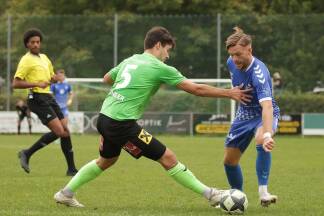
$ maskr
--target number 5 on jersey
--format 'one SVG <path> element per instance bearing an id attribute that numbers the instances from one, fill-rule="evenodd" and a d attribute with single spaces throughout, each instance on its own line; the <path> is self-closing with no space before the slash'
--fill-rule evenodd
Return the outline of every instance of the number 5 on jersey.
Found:
<path id="1" fill-rule="evenodd" d="M 139 66 L 132 64 L 127 64 L 123 71 L 122 70 L 121 77 L 124 79 L 121 82 L 116 85 L 115 89 L 125 88 L 130 83 L 131 79 L 131 77 L 130 70 L 134 70 Z"/>

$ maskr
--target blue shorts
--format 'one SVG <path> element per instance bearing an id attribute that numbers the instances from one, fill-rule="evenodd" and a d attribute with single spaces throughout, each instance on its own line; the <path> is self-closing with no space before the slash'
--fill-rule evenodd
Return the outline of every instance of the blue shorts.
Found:
<path id="1" fill-rule="evenodd" d="M 262 118 L 260 117 L 261 118 L 256 118 L 249 120 L 234 121 L 226 138 L 225 143 L 225 147 L 228 147 L 239 148 L 242 153 L 245 151 L 248 146 L 255 135 L 256 130 L 260 127 L 262 126 Z M 278 119 L 274 118 L 273 120 L 273 124 L 272 128 L 274 133 L 277 129 L 278 123 Z"/>
<path id="2" fill-rule="evenodd" d="M 67 107 L 63 107 L 62 109 L 61 107 L 62 114 L 63 112 L 64 117 L 67 117 L 69 113 L 69 111 Z"/>

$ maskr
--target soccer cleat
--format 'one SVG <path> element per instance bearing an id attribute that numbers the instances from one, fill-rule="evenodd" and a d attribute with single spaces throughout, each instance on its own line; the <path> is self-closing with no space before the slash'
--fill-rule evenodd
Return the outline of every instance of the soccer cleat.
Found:
<path id="1" fill-rule="evenodd" d="M 268 207 L 270 204 L 275 203 L 276 203 L 276 202 L 278 198 L 276 195 L 272 195 L 269 193 L 268 193 L 265 195 L 260 197 L 260 203 L 262 207 Z"/>
<path id="2" fill-rule="evenodd" d="M 18 153 L 18 157 L 20 160 L 21 167 L 23 168 L 26 173 L 29 173 L 30 172 L 29 165 L 29 158 L 26 154 L 24 150 L 22 150 Z"/>
<path id="3" fill-rule="evenodd" d="M 68 169 L 66 173 L 66 176 L 73 176 L 77 174 L 78 170 L 76 169 L 70 170 Z"/>
<path id="4" fill-rule="evenodd" d="M 75 198 L 71 197 L 68 197 L 63 194 L 61 190 L 54 195 L 54 200 L 58 203 L 63 204 L 70 207 L 84 207 L 84 205 L 78 202 Z"/>
<path id="5" fill-rule="evenodd" d="M 223 194 L 224 190 L 219 190 L 215 188 L 211 188 L 211 194 L 209 199 L 209 203 L 212 207 L 219 208 L 220 201 L 221 199 L 221 195 Z"/>

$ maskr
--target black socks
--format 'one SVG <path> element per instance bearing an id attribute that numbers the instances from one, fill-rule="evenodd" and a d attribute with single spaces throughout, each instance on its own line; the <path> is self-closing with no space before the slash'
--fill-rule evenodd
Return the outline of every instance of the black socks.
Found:
<path id="1" fill-rule="evenodd" d="M 76 169 L 74 162 L 74 154 L 72 149 L 72 145 L 70 136 L 68 137 L 62 137 L 61 140 L 61 148 L 66 160 L 68 166 L 68 170 L 73 171 L 77 170 Z"/>
<path id="2" fill-rule="evenodd" d="M 52 132 L 50 132 L 45 134 L 44 134 L 36 143 L 29 148 L 30 149 L 25 150 L 25 152 L 28 158 L 32 156 L 32 154 L 33 154 L 40 149 L 52 142 L 58 138 L 59 137 Z"/>

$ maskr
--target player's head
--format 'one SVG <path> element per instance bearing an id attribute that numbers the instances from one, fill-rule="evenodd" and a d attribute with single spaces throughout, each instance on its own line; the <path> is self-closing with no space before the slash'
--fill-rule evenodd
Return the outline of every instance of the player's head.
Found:
<path id="1" fill-rule="evenodd" d="M 41 31 L 38 29 L 32 28 L 34 29 L 31 29 L 27 30 L 24 34 L 23 40 L 25 47 L 29 49 L 31 53 L 35 54 L 39 54 L 41 45 L 41 42 L 43 37 Z"/>
<path id="2" fill-rule="evenodd" d="M 17 106 L 22 107 L 24 105 L 24 101 L 22 99 L 18 99 L 16 103 Z"/>
<path id="3" fill-rule="evenodd" d="M 229 54 L 232 58 L 234 63 L 238 69 L 242 70 L 247 68 L 251 62 L 252 58 L 252 39 L 250 35 L 244 33 L 243 30 L 238 27 L 234 27 L 235 32 L 228 37 L 226 41 L 226 47 Z"/>
<path id="4" fill-rule="evenodd" d="M 65 79 L 65 73 L 64 69 L 60 69 L 56 71 L 56 78 L 59 82 L 63 82 Z"/>
<path id="5" fill-rule="evenodd" d="M 275 72 L 273 75 L 273 79 L 276 80 L 280 80 L 281 78 L 281 76 L 279 72 Z"/>
<path id="6" fill-rule="evenodd" d="M 144 42 L 144 51 L 148 51 L 159 59 L 163 62 L 169 58 L 169 51 L 173 48 L 174 48 L 176 44 L 174 38 L 166 28 L 160 26 L 156 26 L 152 28 L 147 32 Z"/>

